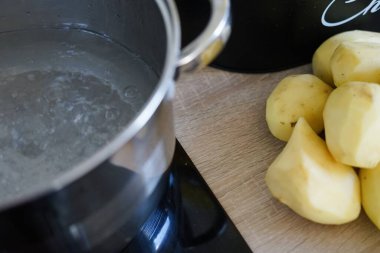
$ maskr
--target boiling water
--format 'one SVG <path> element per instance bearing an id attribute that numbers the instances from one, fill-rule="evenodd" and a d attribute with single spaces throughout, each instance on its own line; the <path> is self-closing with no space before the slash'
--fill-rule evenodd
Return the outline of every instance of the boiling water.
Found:
<path id="1" fill-rule="evenodd" d="M 0 34 L 0 201 L 14 197 L 34 187 L 51 180 L 61 173 L 87 158 L 121 131 L 142 106 L 157 80 L 157 75 L 138 58 L 119 45 L 105 38 L 88 32 L 77 30 L 69 30 L 45 29 L 4 33 Z"/>

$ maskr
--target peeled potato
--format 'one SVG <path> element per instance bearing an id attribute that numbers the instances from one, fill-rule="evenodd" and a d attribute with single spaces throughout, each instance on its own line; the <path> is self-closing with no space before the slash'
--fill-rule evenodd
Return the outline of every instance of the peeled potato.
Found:
<path id="1" fill-rule="evenodd" d="M 270 166 L 265 177 L 266 183 L 274 197 L 288 206 L 298 214 L 312 221 L 324 224 L 340 224 L 349 222 L 357 218 L 360 212 L 360 191 L 359 180 L 353 168 L 339 163 L 335 161 L 328 151 L 324 142 L 311 128 L 302 117 L 298 122 L 289 141 L 283 151 Z"/>
<path id="2" fill-rule="evenodd" d="M 344 42 L 335 51 L 331 59 L 331 70 L 334 82 L 337 87 L 349 81 L 358 81 L 380 83 L 380 43 L 356 42 Z"/>
<path id="3" fill-rule="evenodd" d="M 362 204 L 365 211 L 367 215 L 376 226 L 380 229 L 380 166 L 378 166 L 372 170 L 366 170 L 364 169 L 360 170 L 360 177 L 362 193 Z"/>
<path id="4" fill-rule="evenodd" d="M 352 31 L 344 32 L 331 37 L 322 44 L 315 52 L 313 56 L 312 63 L 313 73 L 322 80 L 328 84 L 333 85 L 333 80 L 330 68 L 330 60 L 337 47 L 343 42 L 349 41 L 354 42 L 367 42 L 380 43 L 380 35 L 379 33 L 357 30 Z"/>
<path id="5" fill-rule="evenodd" d="M 363 168 L 374 168 L 380 161 L 380 88 L 379 84 L 359 82 L 351 82 L 339 87 L 332 92 L 326 103 L 323 115 L 325 126 L 325 135 L 328 148 L 335 159 L 340 162 L 348 165 Z"/>
<path id="6" fill-rule="evenodd" d="M 273 91 L 267 100 L 266 109 L 266 120 L 271 133 L 277 138 L 284 141 L 288 140 L 296 123 L 300 117 L 304 117 L 309 123 L 312 128 L 318 133 L 322 131 L 324 126 L 323 121 L 323 108 L 328 97 L 332 90 L 332 88 L 316 77 L 309 74 L 305 74 L 303 75 L 297 75 L 289 76 L 282 80 Z"/>

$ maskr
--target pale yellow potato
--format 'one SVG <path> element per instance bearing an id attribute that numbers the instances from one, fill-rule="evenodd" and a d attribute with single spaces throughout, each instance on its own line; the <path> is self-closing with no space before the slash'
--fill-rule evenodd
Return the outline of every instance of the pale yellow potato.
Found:
<path id="1" fill-rule="evenodd" d="M 340 33 L 330 38 L 320 45 L 320 46 L 315 52 L 312 59 L 312 67 L 314 75 L 315 75 L 328 84 L 333 85 L 333 80 L 330 67 L 330 60 L 337 47 L 343 42 L 349 41 L 368 42 L 380 43 L 380 33 L 365 31 L 358 30 L 349 31 Z"/>
<path id="2" fill-rule="evenodd" d="M 329 152 L 324 142 L 311 128 L 302 117 L 298 122 L 289 141 L 284 149 L 270 166 L 267 172 L 265 179 L 267 185 L 273 196 L 303 217 L 312 221 L 324 224 L 343 224 L 354 220 L 358 217 L 361 208 L 359 179 L 353 168 L 336 162 Z"/>
<path id="3" fill-rule="evenodd" d="M 314 130 L 318 133 L 322 131 L 324 127 L 323 120 L 323 108 L 328 97 L 332 90 L 332 88 L 316 77 L 310 74 L 305 74 L 301 75 L 295 75 L 289 76 L 283 79 L 272 92 L 267 100 L 266 107 L 266 120 L 271 133 L 277 138 L 284 141 L 288 140 L 298 119 L 303 116 L 309 123 Z"/>
<path id="4" fill-rule="evenodd" d="M 380 229 L 380 166 L 378 166 L 372 170 L 360 169 L 360 177 L 362 197 L 362 204 L 365 211 L 367 215 L 374 224 Z"/>
<path id="5" fill-rule="evenodd" d="M 380 83 L 380 43 L 356 42 L 344 42 L 336 49 L 331 59 L 331 70 L 334 82 L 337 87 L 351 81 L 358 81 Z"/>
<path id="6" fill-rule="evenodd" d="M 380 88 L 379 84 L 359 82 L 349 82 L 344 85 L 339 87 L 332 92 L 326 103 L 323 114 L 325 126 L 325 136 L 328 148 L 335 159 L 340 162 L 348 165 L 363 168 L 374 168 L 380 161 Z"/>

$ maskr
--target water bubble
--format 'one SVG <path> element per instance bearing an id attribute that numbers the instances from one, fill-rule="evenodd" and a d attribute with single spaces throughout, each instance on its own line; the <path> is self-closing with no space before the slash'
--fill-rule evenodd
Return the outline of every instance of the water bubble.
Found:
<path id="1" fill-rule="evenodd" d="M 66 78 L 63 76 L 61 75 L 55 78 L 56 83 L 57 82 L 65 82 Z"/>
<path id="2" fill-rule="evenodd" d="M 57 88 L 62 84 L 60 82 L 54 81 L 53 81 L 51 85 L 52 88 Z"/>
<path id="3" fill-rule="evenodd" d="M 40 144 L 40 147 L 42 151 L 45 151 L 47 148 L 49 143 L 47 141 L 45 142 Z"/>
<path id="4" fill-rule="evenodd" d="M 86 127 L 84 130 L 83 128 L 83 133 L 85 136 L 93 134 L 95 130 L 94 129 L 92 126 L 90 126 Z"/>
<path id="5" fill-rule="evenodd" d="M 27 75 L 27 79 L 30 81 L 35 81 L 35 75 L 31 73 Z"/>
<path id="6" fill-rule="evenodd" d="M 19 136 L 19 135 L 18 131 L 14 128 L 12 128 L 11 131 L 11 138 L 12 136 L 13 140 L 17 140 Z"/>
<path id="7" fill-rule="evenodd" d="M 16 112 L 22 112 L 26 111 L 26 109 L 25 105 L 17 105 L 15 109 Z"/>
<path id="8" fill-rule="evenodd" d="M 80 53 L 72 49 L 68 50 L 66 50 L 66 54 L 69 56 L 76 56 L 80 54 Z"/>
<path id="9" fill-rule="evenodd" d="M 139 93 L 138 89 L 134 86 L 129 86 L 124 89 L 124 97 L 129 98 L 136 98 L 139 94 Z"/>
<path id="10" fill-rule="evenodd" d="M 74 119 L 73 121 L 75 124 L 79 123 L 83 116 L 83 114 L 77 114 Z"/>
<path id="11" fill-rule="evenodd" d="M 114 108 L 109 108 L 111 109 L 107 109 L 106 113 L 105 111 L 105 116 L 106 120 L 114 120 L 118 118 L 120 114 L 120 111 L 118 109 Z"/>

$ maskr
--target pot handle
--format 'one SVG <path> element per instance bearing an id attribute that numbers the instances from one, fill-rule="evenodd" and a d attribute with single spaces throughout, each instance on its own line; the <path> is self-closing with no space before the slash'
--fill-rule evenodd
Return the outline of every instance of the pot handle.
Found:
<path id="1" fill-rule="evenodd" d="M 208 65 L 220 53 L 227 41 L 231 32 L 230 0 L 210 0 L 211 10 L 212 11 L 210 21 L 205 29 L 198 37 L 182 50 L 177 64 L 181 72 L 191 72 L 202 68 Z"/>

